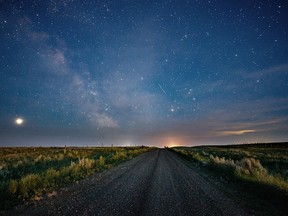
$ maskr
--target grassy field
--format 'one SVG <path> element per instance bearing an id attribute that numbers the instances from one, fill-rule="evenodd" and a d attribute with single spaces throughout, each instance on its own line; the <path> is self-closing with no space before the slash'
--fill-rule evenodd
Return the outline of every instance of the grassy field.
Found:
<path id="1" fill-rule="evenodd" d="M 52 148 L 46 148 L 42 147 L 34 148 L 17 147 L 13 148 L 4 147 L 0 149 L 0 209 L 7 209 L 19 203 L 24 200 L 37 200 L 42 198 L 42 196 L 51 196 L 56 193 L 54 191 L 73 182 L 78 181 L 94 173 L 114 166 L 129 159 L 152 149 L 147 147 L 113 147 L 109 148 L 89 147 L 82 148 L 78 147 Z"/>
<path id="2" fill-rule="evenodd" d="M 288 143 L 276 143 L 274 144 L 261 144 L 218 146 L 205 146 L 186 148 L 188 147 L 178 147 L 173 149 L 173 150 L 194 161 L 217 172 L 228 176 L 232 176 L 247 181 L 254 182 L 272 187 L 285 193 L 288 193 Z"/>
<path id="3" fill-rule="evenodd" d="M 254 212 L 266 212 L 266 215 L 284 215 L 279 213 L 288 212 L 287 202 L 288 204 L 288 143 L 273 143 L 271 144 L 251 144 L 241 145 L 219 146 L 178 147 L 170 149 L 182 157 L 191 161 L 194 166 L 211 181 L 221 182 L 222 189 L 232 196 L 238 197 L 247 208 L 256 210 Z"/>

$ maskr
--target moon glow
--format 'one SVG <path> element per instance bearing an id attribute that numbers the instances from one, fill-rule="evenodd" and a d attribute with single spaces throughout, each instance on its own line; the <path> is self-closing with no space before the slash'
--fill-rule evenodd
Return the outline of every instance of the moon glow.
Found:
<path id="1" fill-rule="evenodd" d="M 15 121 L 16 125 L 22 125 L 24 122 L 25 121 L 21 118 L 16 118 Z"/>

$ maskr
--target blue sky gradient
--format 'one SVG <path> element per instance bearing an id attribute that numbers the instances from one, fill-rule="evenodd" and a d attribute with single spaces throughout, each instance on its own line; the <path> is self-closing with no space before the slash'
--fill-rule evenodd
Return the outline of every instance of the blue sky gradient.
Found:
<path id="1" fill-rule="evenodd" d="M 128 0 L 110 1 L 79 1 L 75 0 L 25 1 L 0 1 L 0 146 L 45 145 L 107 145 L 187 145 L 282 141 L 288 141 L 288 1 L 239 1 L 235 2 L 211 0 L 207 1 L 188 0 L 184 1 L 132 1 Z M 23 118 L 24 122 L 20 125 L 15 124 L 15 118 Z"/>

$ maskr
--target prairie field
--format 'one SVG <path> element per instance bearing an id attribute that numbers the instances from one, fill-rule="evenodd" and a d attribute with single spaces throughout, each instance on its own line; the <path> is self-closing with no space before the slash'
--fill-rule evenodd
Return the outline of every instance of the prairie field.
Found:
<path id="1" fill-rule="evenodd" d="M 145 147 L 61 147 L 1 147 L 0 152 L 0 209 L 6 209 L 23 201 L 28 200 L 38 200 L 45 196 L 52 196 L 56 193 L 55 190 L 80 180 L 96 172 L 107 169 L 147 151 L 151 150 L 151 148 Z"/>
<path id="2" fill-rule="evenodd" d="M 244 182 L 252 183 L 256 186 L 260 186 L 272 189 L 284 194 L 288 195 L 288 143 L 273 143 L 269 144 L 246 144 L 240 145 L 218 146 L 179 147 L 172 148 L 174 151 L 188 159 L 194 162 L 199 166 L 215 173 L 222 178 L 235 179 Z"/>

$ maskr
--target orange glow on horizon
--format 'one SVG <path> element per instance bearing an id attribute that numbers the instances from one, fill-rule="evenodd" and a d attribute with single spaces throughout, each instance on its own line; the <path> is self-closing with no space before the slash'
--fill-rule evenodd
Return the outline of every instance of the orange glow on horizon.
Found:
<path id="1" fill-rule="evenodd" d="M 173 147 L 175 147 L 183 145 L 183 142 L 181 138 L 170 137 L 166 139 L 165 139 L 163 143 L 164 143 L 164 146 Z"/>

